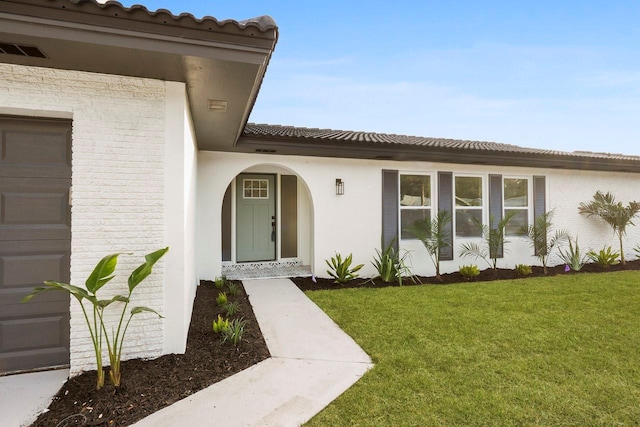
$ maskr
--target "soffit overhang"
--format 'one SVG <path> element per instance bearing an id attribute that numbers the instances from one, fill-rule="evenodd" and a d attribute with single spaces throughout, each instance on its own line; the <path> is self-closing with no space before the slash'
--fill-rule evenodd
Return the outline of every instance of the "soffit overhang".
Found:
<path id="1" fill-rule="evenodd" d="M 14 64 L 147 78 L 186 83 L 187 91 L 198 147 L 205 150 L 232 147 L 243 129 L 254 103 L 271 55 L 277 41 L 278 31 L 274 21 L 268 17 L 255 18 L 247 21 L 221 21 L 208 17 L 199 19 L 187 14 L 176 16 L 164 10 L 152 12 L 141 6 L 126 8 L 116 2 L 100 4 L 93 0 L 0 0 L 0 42 L 37 47 L 47 58 L 0 54 L 0 62 Z M 209 99 L 227 102 L 226 112 L 214 112 L 209 109 Z"/>

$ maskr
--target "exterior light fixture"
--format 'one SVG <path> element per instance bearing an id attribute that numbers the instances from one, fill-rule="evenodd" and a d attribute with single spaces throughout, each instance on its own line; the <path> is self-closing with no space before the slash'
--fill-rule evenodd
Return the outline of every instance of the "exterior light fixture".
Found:
<path id="1" fill-rule="evenodd" d="M 336 181 L 336 195 L 344 195 L 344 182 L 339 178 L 337 178 Z"/>

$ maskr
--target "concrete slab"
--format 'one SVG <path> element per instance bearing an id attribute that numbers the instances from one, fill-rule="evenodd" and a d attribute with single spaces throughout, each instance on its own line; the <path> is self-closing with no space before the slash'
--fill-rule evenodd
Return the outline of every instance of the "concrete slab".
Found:
<path id="1" fill-rule="evenodd" d="M 357 381 L 372 365 L 369 356 L 288 279 L 262 279 L 243 281 L 272 357 L 260 363 L 149 416 L 133 426 L 140 427 L 206 426 L 210 425 L 272 427 L 298 426 L 310 419 Z"/>
<path id="2" fill-rule="evenodd" d="M 288 279 L 246 280 L 244 284 L 266 341 L 272 354 L 271 358 L 174 404 L 136 423 L 136 427 L 166 427 L 199 425 L 252 426 L 297 426 L 307 421 L 356 382 L 372 365 L 368 355 Z M 52 398 L 68 377 L 68 369 L 0 377 L 0 426 L 18 427 L 32 423 L 40 412 L 48 406 Z"/>
<path id="3" fill-rule="evenodd" d="M 0 425 L 8 427 L 18 427 L 30 425 L 44 409 L 48 407 L 53 397 L 67 380 L 69 369 L 61 369 L 32 373 L 12 375 L 0 377 Z"/>
<path id="4" fill-rule="evenodd" d="M 371 363 L 369 356 L 316 305 L 288 279 L 264 279 L 260 280 L 247 280 L 243 282 L 266 342 L 273 357 L 294 358 L 310 360 L 321 360 Z"/>
<path id="5" fill-rule="evenodd" d="M 325 361 L 316 361 L 271 358 L 155 413 L 134 425 L 136 427 L 171 427 L 181 425 L 222 425 L 231 427 L 240 426 L 297 426 L 307 421 L 357 381 L 369 368 L 368 364 Z"/>

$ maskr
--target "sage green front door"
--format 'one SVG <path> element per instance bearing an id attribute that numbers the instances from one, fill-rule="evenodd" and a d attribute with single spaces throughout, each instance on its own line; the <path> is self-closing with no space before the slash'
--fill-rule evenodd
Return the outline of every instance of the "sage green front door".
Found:
<path id="1" fill-rule="evenodd" d="M 236 185 L 237 191 L 237 202 L 236 206 L 237 218 L 236 223 L 237 237 L 236 241 L 237 251 L 236 262 L 273 261 L 276 257 L 276 228 L 275 205 L 275 175 L 242 174 L 237 177 Z"/>

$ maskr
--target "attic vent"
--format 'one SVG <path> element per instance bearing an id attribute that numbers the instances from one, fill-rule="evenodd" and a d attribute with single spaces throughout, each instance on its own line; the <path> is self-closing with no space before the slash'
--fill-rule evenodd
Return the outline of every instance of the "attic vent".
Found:
<path id="1" fill-rule="evenodd" d="M 21 56 L 41 58 L 47 58 L 47 56 L 38 48 L 34 46 L 22 45 L 0 42 L 0 53 Z"/>
<path id="2" fill-rule="evenodd" d="M 276 150 L 272 149 L 256 149 L 255 152 L 258 153 L 276 153 Z"/>
<path id="3" fill-rule="evenodd" d="M 375 160 L 392 160 L 393 158 L 393 156 L 389 155 L 379 155 L 372 158 Z"/>
<path id="4" fill-rule="evenodd" d="M 227 111 L 227 106 L 228 102 L 223 100 L 220 100 L 208 99 L 208 108 L 210 111 L 217 112 L 221 112 L 223 113 Z"/>

